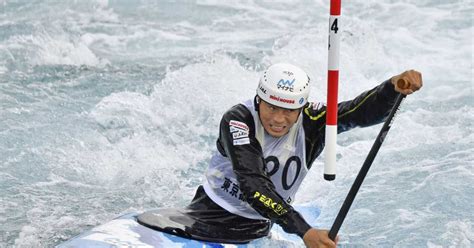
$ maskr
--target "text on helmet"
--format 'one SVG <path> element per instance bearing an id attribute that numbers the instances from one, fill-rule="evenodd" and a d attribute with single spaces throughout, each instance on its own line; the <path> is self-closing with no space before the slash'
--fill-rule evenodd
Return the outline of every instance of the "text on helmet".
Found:
<path id="1" fill-rule="evenodd" d="M 290 99 L 281 98 L 277 96 L 271 95 L 270 94 L 270 99 L 285 103 L 294 104 L 295 102 L 294 100 Z"/>
<path id="2" fill-rule="evenodd" d="M 295 79 L 291 80 L 292 81 L 288 80 L 280 79 L 277 84 L 277 88 L 280 89 L 287 91 L 293 92 L 293 85 L 295 81 Z"/>

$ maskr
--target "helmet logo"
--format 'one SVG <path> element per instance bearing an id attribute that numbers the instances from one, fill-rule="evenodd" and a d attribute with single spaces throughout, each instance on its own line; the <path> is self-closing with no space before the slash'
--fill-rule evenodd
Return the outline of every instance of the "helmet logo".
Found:
<path id="1" fill-rule="evenodd" d="M 260 91 L 264 94 L 267 94 L 266 90 L 261 84 L 259 87 Z"/>
<path id="2" fill-rule="evenodd" d="M 280 89 L 284 89 L 282 90 L 293 92 L 293 85 L 296 79 L 291 80 L 293 81 L 288 80 L 280 79 L 277 84 L 277 88 Z"/>
<path id="3" fill-rule="evenodd" d="M 304 97 L 300 98 L 299 103 L 300 104 L 302 104 L 304 102 L 304 98 L 302 98 Z"/>
<path id="4" fill-rule="evenodd" d="M 286 74 L 291 77 L 293 74 L 293 72 L 289 71 L 283 71 L 284 74 Z"/>
<path id="5" fill-rule="evenodd" d="M 279 96 L 270 95 L 270 99 L 284 103 L 293 104 L 294 104 L 295 101 L 291 99 L 287 99 L 278 97 Z"/>

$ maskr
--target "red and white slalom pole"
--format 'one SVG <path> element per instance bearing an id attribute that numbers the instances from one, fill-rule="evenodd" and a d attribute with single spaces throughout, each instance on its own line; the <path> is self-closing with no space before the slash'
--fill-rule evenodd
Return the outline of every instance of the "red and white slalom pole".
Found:
<path id="1" fill-rule="evenodd" d="M 339 25 L 338 20 L 340 16 L 341 8 L 341 0 L 331 0 L 330 5 L 329 31 L 328 50 L 328 77 L 327 100 L 326 121 L 325 144 L 325 155 L 324 178 L 327 180 L 334 180 L 336 175 L 336 152 L 337 130 L 338 100 L 338 89 L 339 67 L 339 48 L 340 42 L 339 33 Z"/>

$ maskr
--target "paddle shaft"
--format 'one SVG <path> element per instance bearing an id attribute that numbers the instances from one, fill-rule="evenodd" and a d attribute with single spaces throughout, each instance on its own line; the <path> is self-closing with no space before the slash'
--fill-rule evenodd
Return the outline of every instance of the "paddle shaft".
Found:
<path id="1" fill-rule="evenodd" d="M 392 120 L 396 113 L 402 101 L 407 95 L 399 94 L 393 107 L 390 113 L 378 135 L 369 153 L 348 194 L 333 224 L 329 232 L 329 238 L 334 241 L 341 226 L 358 192 L 360 187 L 372 164 L 391 126 Z"/>

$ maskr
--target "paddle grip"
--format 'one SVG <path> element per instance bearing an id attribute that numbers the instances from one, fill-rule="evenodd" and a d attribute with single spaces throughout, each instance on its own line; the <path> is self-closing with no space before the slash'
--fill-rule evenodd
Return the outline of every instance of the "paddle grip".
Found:
<path id="1" fill-rule="evenodd" d="M 406 89 L 410 88 L 411 85 L 409 81 L 404 78 L 399 78 L 397 81 L 397 87 L 401 89 Z"/>

